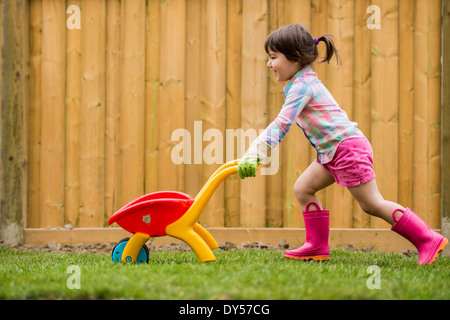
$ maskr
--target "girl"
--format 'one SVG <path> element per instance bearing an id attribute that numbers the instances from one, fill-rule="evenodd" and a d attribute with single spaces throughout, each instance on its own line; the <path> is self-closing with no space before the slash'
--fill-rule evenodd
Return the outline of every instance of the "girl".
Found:
<path id="1" fill-rule="evenodd" d="M 305 260 L 330 260 L 330 251 L 328 243 L 329 227 L 329 211 L 325 210 L 315 194 L 335 182 L 348 189 L 366 213 L 383 219 L 392 225 L 392 230 L 406 238 L 417 248 L 419 255 L 419 264 L 431 264 L 448 243 L 447 239 L 430 229 L 426 223 L 410 209 L 384 199 L 378 190 L 373 169 L 373 158 L 371 145 L 364 135 L 357 127 L 357 123 L 351 121 L 319 79 L 310 66 L 318 57 L 317 45 L 321 40 L 326 46 L 326 57 L 320 62 L 329 62 L 334 55 L 339 62 L 338 53 L 330 36 L 325 34 L 316 40 L 302 25 L 288 25 L 277 30 L 270 34 L 265 43 L 265 49 L 269 58 L 267 65 L 273 72 L 278 81 L 290 81 L 283 89 L 285 102 L 278 116 L 251 145 L 238 164 L 238 171 L 240 178 L 255 176 L 257 164 L 266 157 L 267 146 L 273 148 L 277 146 L 295 122 L 303 131 L 306 137 L 317 152 L 317 158 L 302 174 L 294 184 L 294 193 L 303 211 L 306 233 L 306 240 L 303 246 L 295 250 L 290 250 L 285 253 L 286 258 Z"/>

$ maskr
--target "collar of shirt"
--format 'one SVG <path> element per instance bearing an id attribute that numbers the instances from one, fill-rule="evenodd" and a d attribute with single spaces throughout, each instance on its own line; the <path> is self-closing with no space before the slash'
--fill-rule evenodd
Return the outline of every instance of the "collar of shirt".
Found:
<path id="1" fill-rule="evenodd" d="M 311 73 L 311 71 L 314 75 L 314 72 L 310 66 L 311 65 L 307 65 L 296 73 L 291 79 L 288 84 L 285 85 L 283 89 L 284 98 L 285 97 L 286 97 L 289 90 L 294 82 L 299 78 L 303 78 L 307 73 Z"/>

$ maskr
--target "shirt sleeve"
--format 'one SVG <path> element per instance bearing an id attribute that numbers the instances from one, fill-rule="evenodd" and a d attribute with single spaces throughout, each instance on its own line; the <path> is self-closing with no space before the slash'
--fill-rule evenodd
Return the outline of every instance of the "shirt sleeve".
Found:
<path id="1" fill-rule="evenodd" d="M 267 156 L 267 152 L 264 152 L 268 145 L 272 149 L 277 146 L 286 135 L 294 123 L 301 112 L 308 104 L 311 100 L 313 96 L 313 92 L 311 86 L 305 82 L 294 83 L 289 90 L 285 98 L 285 102 L 276 118 L 258 137 L 252 144 L 246 153 L 244 157 L 256 157 L 262 160 Z"/>

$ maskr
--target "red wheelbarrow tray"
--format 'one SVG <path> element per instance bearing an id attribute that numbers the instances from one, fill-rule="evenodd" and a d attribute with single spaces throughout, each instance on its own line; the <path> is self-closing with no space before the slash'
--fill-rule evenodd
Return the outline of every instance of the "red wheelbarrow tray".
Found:
<path id="1" fill-rule="evenodd" d="M 173 191 L 161 191 L 145 195 L 129 203 L 123 207 L 107 220 L 109 225 L 115 222 L 121 227 L 127 231 L 133 233 L 139 232 L 147 234 L 151 236 L 163 236 L 167 235 L 165 230 L 168 225 L 178 220 L 194 202 L 193 198 L 185 193 Z"/>

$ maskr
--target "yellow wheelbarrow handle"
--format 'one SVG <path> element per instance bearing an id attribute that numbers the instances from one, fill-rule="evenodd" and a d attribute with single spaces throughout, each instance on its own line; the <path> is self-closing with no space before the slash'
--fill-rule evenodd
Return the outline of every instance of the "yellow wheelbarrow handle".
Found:
<path id="1" fill-rule="evenodd" d="M 232 174 L 237 173 L 237 167 L 239 160 L 234 160 L 224 164 L 218 169 L 217 169 L 197 195 L 193 204 L 180 219 L 167 226 L 165 231 L 169 235 L 182 240 L 190 245 L 199 258 L 201 262 L 210 261 L 215 261 L 216 259 L 211 250 L 217 248 L 218 244 L 208 231 L 199 224 L 197 222 L 202 212 L 220 183 Z"/>
<path id="2" fill-rule="evenodd" d="M 218 184 L 219 184 L 227 177 L 232 174 L 237 172 L 237 167 L 239 160 L 235 160 L 228 162 L 223 165 L 214 172 L 194 199 L 196 200 L 202 196 L 204 192 L 208 189 L 213 180 L 217 175 L 222 174 L 222 175 L 216 178 L 219 179 Z M 228 172 L 226 177 L 224 173 L 223 172 L 224 170 L 231 167 L 235 167 L 229 171 Z M 210 196 L 212 195 L 212 193 L 216 190 L 213 190 Z"/>

